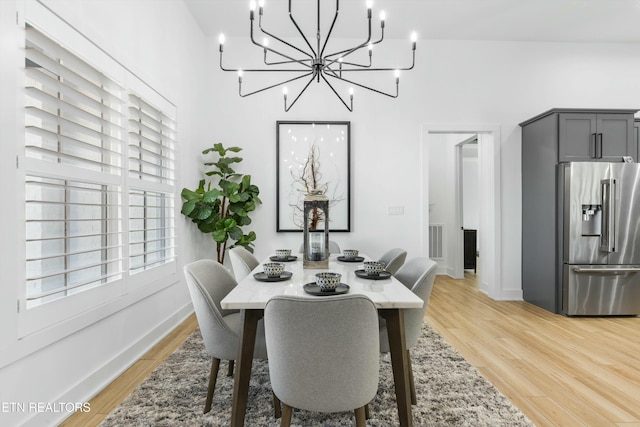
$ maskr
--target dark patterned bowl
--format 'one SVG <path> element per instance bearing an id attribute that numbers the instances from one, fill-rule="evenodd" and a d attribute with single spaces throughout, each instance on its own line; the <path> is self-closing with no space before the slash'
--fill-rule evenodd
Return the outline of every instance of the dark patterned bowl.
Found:
<path id="1" fill-rule="evenodd" d="M 263 270 L 265 274 L 269 277 L 280 277 L 282 274 L 284 270 L 284 265 L 279 263 L 267 263 L 263 264 Z"/>
<path id="2" fill-rule="evenodd" d="M 333 291 L 340 284 L 341 278 L 341 274 L 337 273 L 329 272 L 322 272 L 315 275 L 316 279 L 316 284 L 320 287 L 321 291 Z"/>

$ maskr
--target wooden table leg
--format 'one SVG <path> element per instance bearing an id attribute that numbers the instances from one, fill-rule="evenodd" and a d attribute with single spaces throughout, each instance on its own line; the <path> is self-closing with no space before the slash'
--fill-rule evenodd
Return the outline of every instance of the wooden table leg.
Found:
<path id="1" fill-rule="evenodd" d="M 410 397 L 409 376 L 405 334 L 403 313 L 401 309 L 380 309 L 379 313 L 386 321 L 395 387 L 400 426 L 407 427 L 413 426 L 412 412 Z"/>
<path id="2" fill-rule="evenodd" d="M 243 324 L 236 363 L 232 407 L 231 426 L 236 427 L 242 427 L 244 424 L 244 419 L 246 411 L 250 378 L 251 374 L 255 342 L 257 331 L 257 324 L 264 314 L 263 310 L 248 309 L 243 311 Z"/>

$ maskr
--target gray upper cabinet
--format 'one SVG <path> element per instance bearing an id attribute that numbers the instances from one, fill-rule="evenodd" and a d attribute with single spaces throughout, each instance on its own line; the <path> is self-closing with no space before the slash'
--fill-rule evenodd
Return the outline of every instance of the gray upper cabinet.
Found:
<path id="1" fill-rule="evenodd" d="M 585 161 L 621 162 L 623 156 L 631 156 L 637 160 L 637 147 L 634 136 L 634 122 L 633 113 L 558 113 L 558 162 Z"/>

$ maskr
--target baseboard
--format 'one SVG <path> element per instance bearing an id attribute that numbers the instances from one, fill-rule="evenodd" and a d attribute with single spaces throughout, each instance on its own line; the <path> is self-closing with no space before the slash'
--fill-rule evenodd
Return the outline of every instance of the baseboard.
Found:
<path id="1" fill-rule="evenodd" d="M 101 391 L 131 366 L 193 313 L 193 307 L 190 302 L 184 306 L 157 326 L 143 337 L 99 369 L 86 377 L 80 382 L 59 397 L 56 401 L 61 402 L 87 402 Z M 55 414 L 60 419 L 51 419 L 52 412 L 37 413 L 22 425 L 37 427 L 45 425 L 57 425 L 74 413 L 62 412 Z"/>
<path id="2" fill-rule="evenodd" d="M 500 301 L 523 301 L 523 293 L 521 289 L 503 290 L 505 289 L 501 290 L 499 295 L 495 298 L 493 299 Z"/>

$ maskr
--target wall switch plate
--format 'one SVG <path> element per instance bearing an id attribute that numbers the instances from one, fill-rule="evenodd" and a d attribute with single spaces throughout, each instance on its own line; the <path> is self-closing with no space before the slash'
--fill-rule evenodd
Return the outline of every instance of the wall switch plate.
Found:
<path id="1" fill-rule="evenodd" d="M 389 206 L 388 209 L 388 214 L 391 215 L 404 215 L 404 206 Z"/>

